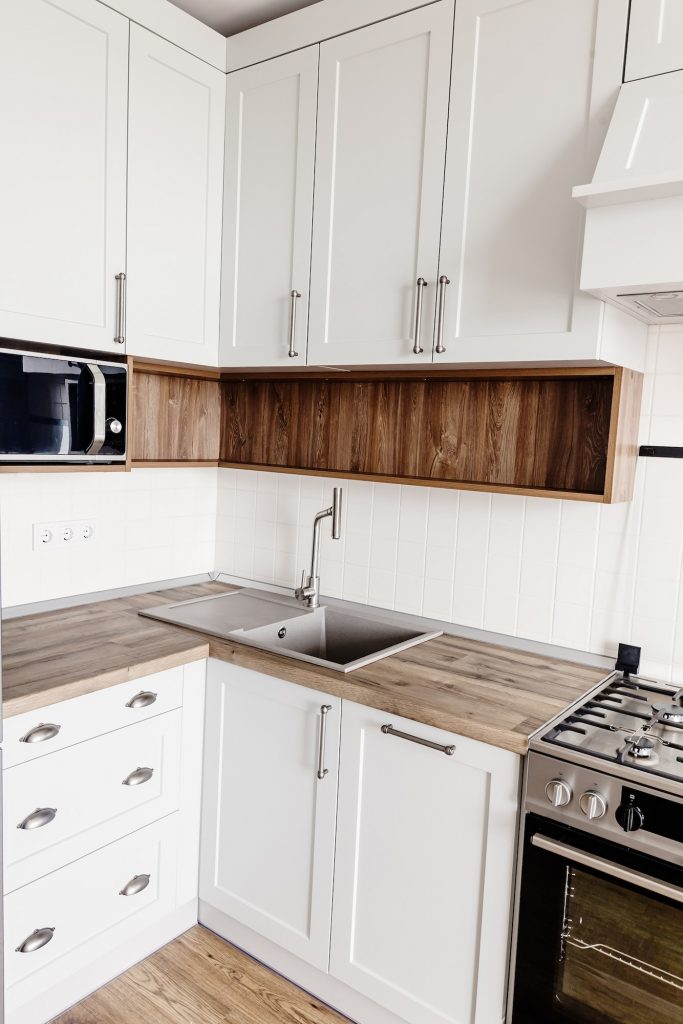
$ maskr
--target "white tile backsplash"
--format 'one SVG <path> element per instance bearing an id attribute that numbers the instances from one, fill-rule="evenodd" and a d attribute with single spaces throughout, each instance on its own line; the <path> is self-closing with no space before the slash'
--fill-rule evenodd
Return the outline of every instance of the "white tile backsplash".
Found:
<path id="1" fill-rule="evenodd" d="M 0 475 L 0 513 L 2 536 L 2 601 L 6 607 L 208 572 L 216 562 L 215 550 L 218 470 L 189 468 L 165 470 L 136 470 L 132 472 L 26 473 Z M 43 521 L 58 521 L 71 518 L 93 520 L 95 530 L 93 541 L 68 548 L 33 551 L 32 523 Z"/>
<path id="2" fill-rule="evenodd" d="M 644 670 L 683 682 L 683 460 L 639 460 L 635 496 L 631 503 L 615 505 L 329 479 L 265 473 L 275 494 L 276 548 L 273 582 L 291 587 L 309 562 L 313 513 L 331 501 L 332 486 L 343 485 L 346 505 L 343 540 L 332 543 L 325 524 L 322 552 L 322 588 L 326 594 L 592 652 L 613 656 L 620 639 L 643 645 Z M 683 445 L 683 328 L 670 326 L 650 330 L 641 433 L 642 442 Z M 217 569 L 254 576 L 253 535 L 264 529 L 273 506 L 250 522 L 235 516 L 233 501 L 240 491 L 258 493 L 256 474 L 219 470 Z"/>

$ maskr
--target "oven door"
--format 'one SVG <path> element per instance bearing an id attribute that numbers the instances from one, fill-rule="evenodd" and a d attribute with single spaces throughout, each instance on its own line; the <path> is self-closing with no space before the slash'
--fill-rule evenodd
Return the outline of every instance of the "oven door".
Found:
<path id="1" fill-rule="evenodd" d="M 644 1024 L 683 1024 L 683 869 L 530 813 L 526 821 L 519 902 L 512 1024 Z"/>

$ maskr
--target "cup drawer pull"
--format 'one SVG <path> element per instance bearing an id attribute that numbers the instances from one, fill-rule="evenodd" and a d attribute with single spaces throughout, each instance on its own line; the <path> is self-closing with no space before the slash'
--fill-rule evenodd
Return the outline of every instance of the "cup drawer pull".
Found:
<path id="1" fill-rule="evenodd" d="M 20 742 L 25 743 L 34 743 L 43 742 L 55 738 L 60 732 L 61 726 L 53 723 L 41 723 L 28 731 L 25 735 L 20 738 Z"/>
<path id="2" fill-rule="evenodd" d="M 150 874 L 141 874 L 135 876 L 120 890 L 119 895 L 126 896 L 131 896 L 136 895 L 145 890 L 148 886 L 150 882 Z"/>
<path id="3" fill-rule="evenodd" d="M 139 767 L 132 772 L 124 779 L 122 784 L 128 786 L 137 786 L 148 782 L 152 777 L 154 773 L 154 769 L 147 767 Z"/>
<path id="4" fill-rule="evenodd" d="M 21 953 L 28 953 L 36 951 L 48 944 L 52 940 L 55 931 L 55 927 L 44 927 L 33 931 L 19 946 L 17 946 L 15 951 Z"/>
<path id="5" fill-rule="evenodd" d="M 33 812 L 28 815 L 18 824 L 17 828 L 24 830 L 31 830 L 41 828 L 47 825 L 53 821 L 58 813 L 56 808 L 45 807 L 47 808 L 38 808 Z"/>
<path id="6" fill-rule="evenodd" d="M 125 706 L 132 709 L 138 709 L 148 707 L 155 703 L 158 695 L 150 691 L 142 691 L 130 699 Z"/>

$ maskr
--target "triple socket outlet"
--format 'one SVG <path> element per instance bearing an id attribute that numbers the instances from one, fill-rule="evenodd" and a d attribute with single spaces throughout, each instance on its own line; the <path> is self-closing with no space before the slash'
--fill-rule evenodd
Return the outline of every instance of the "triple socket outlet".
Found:
<path id="1" fill-rule="evenodd" d="M 95 533 L 94 526 L 91 521 L 85 520 L 81 521 L 73 521 L 42 523 L 33 524 L 33 550 L 54 549 L 60 547 L 70 546 L 76 544 L 93 542 Z"/>

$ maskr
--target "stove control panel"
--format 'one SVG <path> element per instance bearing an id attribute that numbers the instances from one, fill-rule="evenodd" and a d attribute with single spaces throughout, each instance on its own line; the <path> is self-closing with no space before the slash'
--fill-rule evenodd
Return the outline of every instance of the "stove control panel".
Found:
<path id="1" fill-rule="evenodd" d="M 565 824 L 627 846 L 660 856 L 668 853 L 674 862 L 683 865 L 683 794 L 664 793 L 645 786 L 630 787 L 623 778 L 587 766 L 564 761 L 532 750 L 528 756 L 524 810 Z"/>

